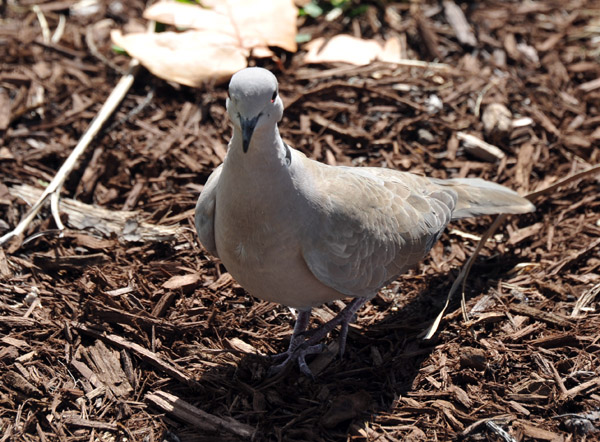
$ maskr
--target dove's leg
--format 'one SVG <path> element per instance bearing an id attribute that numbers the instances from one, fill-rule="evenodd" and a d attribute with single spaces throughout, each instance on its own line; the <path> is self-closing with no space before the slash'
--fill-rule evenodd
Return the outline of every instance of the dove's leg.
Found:
<path id="1" fill-rule="evenodd" d="M 311 309 L 306 310 L 298 311 L 298 315 L 295 324 L 293 332 L 287 352 L 274 356 L 275 357 L 279 357 L 286 354 L 292 354 L 305 340 L 303 335 L 308 327 L 311 313 Z"/>
<path id="2" fill-rule="evenodd" d="M 322 352 L 325 348 L 324 344 L 318 344 L 327 334 L 341 324 L 339 343 L 340 356 L 344 354 L 349 324 L 354 318 L 356 313 L 369 298 L 356 298 L 337 315 L 331 320 L 314 330 L 306 333 L 310 317 L 310 310 L 299 312 L 287 352 L 272 356 L 276 360 L 284 359 L 283 362 L 271 368 L 271 374 L 276 374 L 289 363 L 295 360 L 298 364 L 300 371 L 309 377 L 313 376 L 304 358 L 308 355 Z"/>
<path id="3" fill-rule="evenodd" d="M 314 345 L 305 345 L 307 340 L 304 334 L 309 324 L 311 309 L 303 311 L 299 311 L 298 314 L 288 349 L 284 352 L 271 356 L 272 360 L 279 360 L 283 359 L 283 362 L 273 366 L 269 370 L 269 375 L 274 375 L 278 373 L 289 363 L 295 360 L 297 361 L 300 371 L 309 377 L 313 376 L 305 360 L 306 356 L 311 354 L 320 353 L 324 347 L 322 344 Z"/>
<path id="4" fill-rule="evenodd" d="M 311 346 L 323 339 L 326 335 L 341 323 L 341 327 L 339 339 L 339 352 L 341 357 L 344 354 L 349 324 L 354 320 L 356 312 L 368 301 L 368 298 L 355 298 L 335 317 L 315 330 L 313 334 L 306 340 L 305 345 Z"/>

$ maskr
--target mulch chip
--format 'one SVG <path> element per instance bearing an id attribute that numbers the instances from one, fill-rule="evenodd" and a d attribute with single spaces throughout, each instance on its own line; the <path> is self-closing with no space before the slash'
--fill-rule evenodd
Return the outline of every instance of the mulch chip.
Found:
<path id="1" fill-rule="evenodd" d="M 161 81 L 142 70 L 126 98 L 65 183 L 61 216 L 68 229 L 60 234 L 47 207 L 20 237 L 0 249 L 0 441 L 134 440 L 139 441 L 275 440 L 280 441 L 387 440 L 552 441 L 598 440 L 600 424 L 600 183 L 598 175 L 585 177 L 535 197 L 536 213 L 510 217 L 483 249 L 468 277 L 463 319 L 459 298 L 452 301 L 433 341 L 421 338 L 443 306 L 447 292 L 492 220 L 486 217 L 455 222 L 422 264 L 389 286 L 357 313 L 343 360 L 335 355 L 337 331 L 326 340 L 330 351 L 309 360 L 317 380 L 306 379 L 293 367 L 273 379 L 268 377 L 269 355 L 285 350 L 294 320 L 286 308 L 252 298 L 199 246 L 193 227 L 194 204 L 209 174 L 223 160 L 231 131 L 225 111 L 226 87 L 207 86 L 196 90 Z M 591 0 L 534 2 L 449 2 L 375 3 L 357 18 L 343 15 L 332 21 L 299 17 L 300 33 L 329 37 L 341 31 L 363 38 L 397 35 L 408 59 L 436 62 L 426 67 L 392 66 L 303 65 L 302 54 L 279 53 L 278 62 L 251 60 L 277 74 L 286 110 L 280 129 L 285 142 L 328 164 L 383 166 L 441 178 L 477 176 L 528 194 L 600 162 L 599 4 Z M 140 21 L 143 1 L 104 3 L 89 12 L 68 13 L 73 1 L 47 1 L 38 5 L 53 33 L 64 15 L 67 22 L 58 42 L 44 42 L 32 1 L 0 3 L 0 235 L 12 230 L 75 146 L 122 74 L 111 67 L 127 70 L 128 58 L 112 52 L 107 29 Z M 337 302 L 316 310 L 312 324 L 324 322 L 344 306 Z"/>

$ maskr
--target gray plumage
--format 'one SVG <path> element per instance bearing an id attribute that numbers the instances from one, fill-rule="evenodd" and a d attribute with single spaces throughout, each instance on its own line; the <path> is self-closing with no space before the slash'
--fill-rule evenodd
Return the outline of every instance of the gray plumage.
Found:
<path id="1" fill-rule="evenodd" d="M 310 159 L 300 152 L 286 146 L 279 135 L 277 123 L 282 117 L 283 105 L 277 93 L 277 81 L 271 73 L 261 68 L 249 68 L 236 73 L 230 82 L 227 110 L 233 124 L 233 134 L 224 163 L 209 177 L 196 207 L 196 226 L 201 243 L 212 254 L 220 258 L 234 278 L 254 296 L 306 311 L 320 304 L 345 297 L 372 298 L 378 290 L 424 258 L 450 221 L 461 218 L 486 214 L 531 212 L 535 208 L 530 202 L 503 186 L 480 179 L 434 179 L 383 168 L 329 166 Z"/>

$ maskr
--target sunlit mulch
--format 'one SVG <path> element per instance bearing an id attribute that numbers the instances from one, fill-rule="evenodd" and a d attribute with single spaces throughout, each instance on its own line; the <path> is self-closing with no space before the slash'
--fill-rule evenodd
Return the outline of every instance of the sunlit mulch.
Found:
<path id="1" fill-rule="evenodd" d="M 119 110 L 67 182 L 62 197 L 118 211 L 137 210 L 133 233 L 142 221 L 158 226 L 179 225 L 179 234 L 157 241 L 106 233 L 102 218 L 90 218 L 86 227 L 59 235 L 47 209 L 23 236 L 0 250 L 0 440 L 128 440 L 163 441 L 227 440 L 252 437 L 256 440 L 594 440 L 599 437 L 600 377 L 599 353 L 600 205 L 598 176 L 588 177 L 536 198 L 537 212 L 509 219 L 476 261 L 466 284 L 466 323 L 455 298 L 433 342 L 420 339 L 442 307 L 449 288 L 492 219 L 465 220 L 452 226 L 422 265 L 386 289 L 358 313 L 343 360 L 328 352 L 310 362 L 316 381 L 301 377 L 295 367 L 273 380 L 267 377 L 268 355 L 285 349 L 293 318 L 286 308 L 252 298 L 198 245 L 193 228 L 193 208 L 203 183 L 225 154 L 230 131 L 224 108 L 226 88 L 209 86 L 199 91 L 171 85 L 142 72 Z M 286 142 L 326 163 L 382 166 L 440 177 L 480 176 L 526 193 L 599 163 L 600 116 L 599 4 L 593 1 L 547 2 L 485 2 L 461 5 L 475 32 L 475 47 L 459 43 L 438 2 L 371 6 L 359 18 L 300 19 L 300 32 L 326 37 L 342 31 L 366 37 L 397 34 L 406 45 L 406 58 L 447 63 L 451 67 L 408 68 L 376 64 L 358 68 L 341 65 L 304 66 L 301 54 L 282 54 L 277 62 L 259 62 L 277 73 L 287 111 L 279 128 Z M 128 59 L 110 50 L 106 17 L 119 27 L 129 18 L 140 20 L 143 2 L 126 2 L 123 13 L 107 2 L 92 16 L 69 16 L 59 43 L 43 44 L 39 22 L 28 1 L 0 3 L 0 235 L 14 227 L 29 207 L 15 192 L 21 184 L 41 188 L 50 181 L 121 76 L 97 57 L 98 53 L 125 69 Z M 505 104 L 520 127 L 485 132 L 482 116 L 493 103 Z M 462 131 L 501 147 L 505 159 L 491 162 L 474 155 L 457 137 Z M 72 2 L 49 2 L 40 5 L 52 31 Z M 317 310 L 313 322 L 324 322 L 344 305 L 337 303 Z M 91 50 L 85 39 L 92 38 L 97 49 Z M 327 341 L 335 351 L 335 335 Z"/>

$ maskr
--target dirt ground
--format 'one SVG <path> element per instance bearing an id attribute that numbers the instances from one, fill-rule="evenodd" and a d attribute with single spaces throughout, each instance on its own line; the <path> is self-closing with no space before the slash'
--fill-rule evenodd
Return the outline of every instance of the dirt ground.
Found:
<path id="1" fill-rule="evenodd" d="M 456 295 L 433 340 L 421 338 L 443 306 L 450 287 L 493 219 L 488 217 L 454 223 L 423 263 L 391 285 L 359 311 L 343 360 L 328 352 L 309 361 L 317 380 L 302 377 L 294 366 L 277 378 L 268 378 L 269 355 L 285 350 L 294 321 L 288 309 L 250 297 L 199 245 L 193 228 L 193 206 L 209 174 L 223 159 L 231 130 L 225 112 L 226 87 L 185 88 L 160 80 L 142 69 L 123 102 L 70 175 L 62 192 L 61 215 L 68 229 L 61 236 L 46 206 L 22 236 L 0 247 L 0 441 L 213 441 L 244 439 L 290 441 L 384 440 L 600 441 L 600 220 L 599 175 L 588 175 L 534 196 L 537 212 L 508 218 L 480 253 L 466 282 L 466 322 Z M 600 158 L 600 3 L 596 1 L 458 2 L 474 31 L 471 41 L 459 42 L 442 3 L 428 1 L 412 3 L 373 2 L 362 15 L 343 14 L 334 20 L 299 18 L 300 33 L 328 37 L 344 32 L 367 38 L 399 36 L 407 59 L 444 63 L 450 66 L 304 65 L 301 55 L 279 51 L 277 60 L 250 60 L 277 74 L 286 109 L 280 128 L 284 140 L 313 158 L 332 164 L 384 166 L 439 177 L 483 177 L 527 194 L 596 165 Z M 132 21 L 142 23 L 143 2 L 101 2 L 96 9 L 73 10 L 74 1 L 0 1 L 0 236 L 15 227 L 39 193 L 52 179 L 119 80 L 130 59 L 112 51 L 108 31 Z M 486 162 L 459 138 L 463 132 L 500 146 L 505 158 Z M 53 34 L 64 15 L 66 27 L 57 42 L 44 42 L 41 14 Z M 343 306 L 341 302 L 316 310 L 312 323 L 323 323 Z M 492 104 L 503 104 L 511 115 L 491 111 Z M 336 332 L 326 342 L 335 350 Z M 486 131 L 486 117 L 496 130 Z"/>

